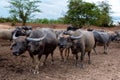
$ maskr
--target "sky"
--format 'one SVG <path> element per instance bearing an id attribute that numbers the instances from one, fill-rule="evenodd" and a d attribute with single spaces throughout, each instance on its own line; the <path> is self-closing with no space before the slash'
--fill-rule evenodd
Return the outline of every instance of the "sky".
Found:
<path id="1" fill-rule="evenodd" d="M 34 17 L 38 18 L 42 18 L 55 19 L 59 18 L 64 16 L 68 9 L 67 7 L 68 3 L 67 1 L 69 0 L 41 0 L 40 7 L 40 9 L 42 12 L 38 14 L 35 15 L 38 15 Z M 110 14 L 112 17 L 114 21 L 114 22 L 118 22 L 119 21 L 120 23 L 120 8 L 119 10 L 120 6 L 120 0 L 110 0 L 108 1 L 111 6 L 112 9 L 110 10 L 114 13 Z M 10 5 L 9 4 L 8 1 L 10 0 L 0 0 L 0 17 L 6 17 L 10 16 L 8 8 L 4 8 Z M 98 1 L 107 1 L 105 0 L 84 0 L 82 1 L 98 3 Z"/>

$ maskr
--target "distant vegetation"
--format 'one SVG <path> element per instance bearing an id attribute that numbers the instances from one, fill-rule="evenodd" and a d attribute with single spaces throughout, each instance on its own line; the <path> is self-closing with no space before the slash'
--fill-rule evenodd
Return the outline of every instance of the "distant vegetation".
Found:
<path id="1" fill-rule="evenodd" d="M 26 22 L 30 23 L 34 23 L 45 24 L 64 24 L 64 22 L 63 18 L 55 19 L 57 20 L 53 19 L 50 19 L 50 20 L 46 18 L 42 19 L 31 19 L 28 21 Z M 7 17 L 9 18 L 0 17 L 0 23 L 11 22 L 11 25 L 15 25 L 17 23 L 23 23 L 19 20 L 14 18 Z"/>
<path id="2" fill-rule="evenodd" d="M 32 23 L 49 24 L 70 24 L 76 27 L 79 27 L 80 28 L 84 26 L 88 26 L 92 25 L 105 27 L 109 27 L 113 26 L 113 22 L 111 17 L 110 15 L 111 11 L 111 7 L 108 3 L 107 1 L 103 1 L 98 3 L 98 4 L 93 3 L 85 2 L 82 0 L 68 0 L 68 10 L 66 14 L 65 13 L 64 17 L 57 19 L 51 19 L 43 18 L 45 19 L 38 18 L 34 19 L 32 15 L 35 12 L 41 12 L 38 8 L 38 3 L 40 3 L 40 0 L 33 0 L 35 1 L 27 0 L 10 0 L 10 2 L 8 2 L 12 5 L 8 8 L 10 8 L 10 11 L 11 17 L 6 18 L 0 17 L 0 23 L 9 22 L 11 22 L 11 25 L 15 26 L 17 22 L 18 24 L 18 22 L 23 24 L 24 26 L 26 23 L 27 22 Z"/>
<path id="3" fill-rule="evenodd" d="M 13 19 L 9 18 L 0 17 L 0 23 L 11 22 L 13 21 L 11 20 Z"/>
<path id="4" fill-rule="evenodd" d="M 35 23 L 48 24 L 64 24 L 64 20 L 63 19 L 65 18 L 61 18 L 54 20 L 56 19 L 46 19 L 48 18 L 41 19 L 37 18 L 39 19 L 32 19 L 28 22 Z"/>

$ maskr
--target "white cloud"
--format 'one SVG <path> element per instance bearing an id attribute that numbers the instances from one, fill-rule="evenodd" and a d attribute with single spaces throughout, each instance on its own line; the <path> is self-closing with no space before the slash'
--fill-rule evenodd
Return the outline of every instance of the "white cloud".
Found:
<path id="1" fill-rule="evenodd" d="M 9 5 L 8 0 L 1 0 L 0 3 L 0 7 L 5 7 Z"/>
<path id="2" fill-rule="evenodd" d="M 67 10 L 67 0 L 62 1 L 58 0 L 51 0 L 53 1 L 49 0 L 42 0 L 41 5 L 40 3 L 40 8 L 42 12 L 42 14 L 41 12 L 39 16 L 42 18 L 55 19 L 56 19 L 63 16 L 64 14 Z"/>
<path id="3" fill-rule="evenodd" d="M 6 17 L 10 16 L 8 9 L 9 8 L 5 8 L 8 7 L 9 3 L 8 4 L 8 0 L 1 0 L 0 3 L 0 17 Z"/>
<path id="4" fill-rule="evenodd" d="M 120 8 L 119 10 L 120 6 L 120 0 L 112 0 L 110 1 L 109 2 L 109 3 L 111 6 L 113 13 L 112 15 L 117 16 L 119 16 L 120 18 Z"/>

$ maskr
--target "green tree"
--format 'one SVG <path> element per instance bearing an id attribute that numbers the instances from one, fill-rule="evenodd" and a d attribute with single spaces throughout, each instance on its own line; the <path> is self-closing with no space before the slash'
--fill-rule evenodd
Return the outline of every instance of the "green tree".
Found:
<path id="1" fill-rule="evenodd" d="M 49 22 L 50 21 L 46 18 L 42 19 L 42 22 L 40 23 L 48 24 Z"/>
<path id="2" fill-rule="evenodd" d="M 68 7 L 69 11 L 68 9 L 66 16 L 65 14 L 65 21 L 63 22 L 68 23 L 69 23 L 77 27 L 81 27 L 85 25 L 88 25 L 95 24 L 95 20 L 99 19 L 98 18 L 99 13 L 100 15 L 99 11 L 100 12 L 98 8 L 94 3 L 84 2 L 81 0 L 69 0 L 68 3 L 69 1 Z"/>
<path id="3" fill-rule="evenodd" d="M 10 5 L 9 8 L 11 9 L 9 11 L 12 16 L 17 16 L 15 17 L 22 21 L 22 25 L 25 25 L 27 21 L 28 20 L 29 20 L 32 15 L 33 17 L 33 13 L 38 12 L 40 12 L 40 9 L 38 7 L 39 5 L 37 4 L 41 1 L 37 0 L 11 0 L 9 1 Z"/>
<path id="4" fill-rule="evenodd" d="M 64 18 L 65 21 L 63 22 L 68 23 L 74 25 L 72 26 L 80 27 L 88 25 L 88 26 L 91 25 L 107 26 L 113 23 L 112 22 L 110 15 L 109 17 L 110 13 L 110 7 L 108 3 L 104 2 L 100 2 L 100 3 L 101 4 L 97 5 L 94 3 L 85 2 L 81 0 L 70 0 L 67 2 L 69 2 L 68 6 L 68 10 L 65 16 L 64 15 L 65 20 Z"/>
<path id="5" fill-rule="evenodd" d="M 100 4 L 98 6 L 100 10 L 100 15 L 97 23 L 98 23 L 99 26 L 110 26 L 112 23 L 113 22 L 111 16 L 110 15 L 111 11 L 109 10 L 111 10 L 110 6 L 107 1 L 103 1 L 98 3 Z"/>

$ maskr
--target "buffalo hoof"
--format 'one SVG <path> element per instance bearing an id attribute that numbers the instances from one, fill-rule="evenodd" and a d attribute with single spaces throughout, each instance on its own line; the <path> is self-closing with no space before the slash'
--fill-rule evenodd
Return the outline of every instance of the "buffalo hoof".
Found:
<path id="1" fill-rule="evenodd" d="M 64 63 L 68 63 L 68 59 L 66 59 L 65 58 Z"/>
<path id="2" fill-rule="evenodd" d="M 61 58 L 60 61 L 63 62 L 64 62 L 64 58 Z"/>
<path id="3" fill-rule="evenodd" d="M 96 55 L 98 54 L 96 53 L 95 53 Z"/>
<path id="4" fill-rule="evenodd" d="M 91 64 L 91 61 L 89 59 L 88 64 Z"/>
<path id="5" fill-rule="evenodd" d="M 51 64 L 54 65 L 54 61 L 52 61 Z"/>
<path id="6" fill-rule="evenodd" d="M 104 54 L 109 54 L 106 52 L 104 52 Z"/>
<path id="7" fill-rule="evenodd" d="M 30 73 L 31 72 L 34 74 L 39 74 L 39 71 L 37 70 L 30 69 Z"/>
<path id="8" fill-rule="evenodd" d="M 64 63 L 67 63 L 67 60 L 64 60 Z"/>
<path id="9" fill-rule="evenodd" d="M 36 70 L 32 73 L 35 74 L 39 74 L 39 71 Z"/>
<path id="10" fill-rule="evenodd" d="M 40 65 L 42 66 L 46 66 L 46 63 L 44 62 Z"/>
<path id="11" fill-rule="evenodd" d="M 75 67 L 78 67 L 80 65 L 76 64 L 75 63 Z"/>
<path id="12" fill-rule="evenodd" d="M 84 69 L 84 68 L 83 64 L 80 64 L 80 68 L 83 69 Z"/>

